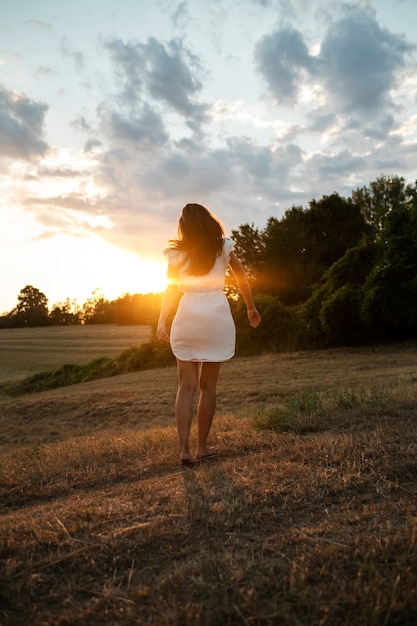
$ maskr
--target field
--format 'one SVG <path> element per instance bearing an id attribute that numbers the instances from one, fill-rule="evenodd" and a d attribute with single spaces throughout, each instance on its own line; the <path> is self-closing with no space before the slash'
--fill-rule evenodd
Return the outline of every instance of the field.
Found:
<path id="1" fill-rule="evenodd" d="M 344 626 L 415 625 L 417 613 L 417 400 L 417 347 L 412 344 L 235 358 L 223 366 L 211 442 L 219 455 L 190 469 L 179 466 L 173 412 L 177 376 L 173 367 L 130 374 L 16 398 L 0 396 L 0 506 L 0 626 L 55 625 L 239 625 Z M 25 370 L 15 355 L 15 371 Z M 63 364 L 72 353 L 65 347 Z"/>
<path id="2" fill-rule="evenodd" d="M 87 325 L 61 326 L 39 328 L 32 328 L 0 329 L 0 383 L 20 379 L 41 371 L 54 369 L 66 363 L 84 364 L 93 359 L 102 356 L 113 356 L 125 349 L 148 340 L 150 336 L 150 328 L 145 326 Z"/>

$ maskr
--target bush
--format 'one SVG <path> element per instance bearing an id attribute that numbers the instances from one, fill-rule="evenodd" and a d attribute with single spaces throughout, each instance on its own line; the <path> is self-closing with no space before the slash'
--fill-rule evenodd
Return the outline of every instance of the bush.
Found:
<path id="1" fill-rule="evenodd" d="M 14 383 L 7 383 L 1 386 L 2 390 L 9 395 L 15 396 L 42 391 L 68 385 L 75 384 L 81 381 L 80 378 L 84 369 L 83 366 L 74 364 L 66 364 L 59 369 L 51 371 L 40 372 L 21 381 Z"/>
<path id="2" fill-rule="evenodd" d="M 300 327 L 297 312 L 299 307 L 293 306 L 285 306 L 277 297 L 259 294 L 255 298 L 255 303 L 261 315 L 262 321 L 257 329 L 251 328 L 248 321 L 245 303 L 241 300 L 231 303 L 232 313 L 237 327 L 237 345 L 236 349 L 237 355 L 243 355 L 258 354 L 264 352 L 275 352 L 295 350 L 299 347 Z"/>
<path id="3" fill-rule="evenodd" d="M 324 302 L 319 314 L 319 318 L 325 334 L 326 342 L 329 345 L 345 345 L 354 344 L 364 340 L 362 322 L 360 316 L 360 310 L 362 295 L 362 289 L 355 285 L 345 285 L 330 295 Z"/>
<path id="4" fill-rule="evenodd" d="M 127 349 L 115 358 L 105 356 L 94 359 L 85 365 L 65 364 L 57 370 L 42 372 L 36 374 L 16 383 L 7 383 L 0 386 L 1 390 L 8 395 L 15 396 L 38 392 L 56 388 L 141 370 L 167 366 L 173 364 L 175 360 L 168 344 L 163 344 L 154 339 L 149 342 Z"/>
<path id="5" fill-rule="evenodd" d="M 175 361 L 169 345 L 162 343 L 153 338 L 150 342 L 143 343 L 139 346 L 134 346 L 123 351 L 116 359 L 118 365 L 119 373 L 125 373 L 147 369 L 166 366 L 174 363 Z"/>

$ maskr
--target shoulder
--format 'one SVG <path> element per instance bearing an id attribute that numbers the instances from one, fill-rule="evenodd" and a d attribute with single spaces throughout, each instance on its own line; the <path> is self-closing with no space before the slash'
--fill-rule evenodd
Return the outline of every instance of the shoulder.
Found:
<path id="1" fill-rule="evenodd" d="M 163 253 L 169 264 L 174 266 L 175 267 L 179 265 L 181 257 L 182 257 L 182 252 L 174 248 L 170 247 L 167 247 L 163 252 Z"/>
<path id="2" fill-rule="evenodd" d="M 233 250 L 235 246 L 235 245 L 234 241 L 229 238 L 224 238 L 223 243 L 223 254 L 227 260 L 229 262 L 230 254 Z"/>

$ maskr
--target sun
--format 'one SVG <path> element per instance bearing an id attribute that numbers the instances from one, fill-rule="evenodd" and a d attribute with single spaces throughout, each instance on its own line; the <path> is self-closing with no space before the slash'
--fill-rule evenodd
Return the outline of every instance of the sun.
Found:
<path id="1" fill-rule="evenodd" d="M 166 271 L 166 264 L 155 262 L 107 244 L 100 239 L 94 239 L 94 246 L 90 240 L 90 258 L 94 259 L 94 271 L 89 270 L 87 274 L 90 286 L 94 280 L 97 287 L 107 299 L 112 300 L 117 298 L 124 293 L 136 294 L 159 293 L 165 290 L 167 282 Z"/>
<path id="2" fill-rule="evenodd" d="M 159 293 L 165 290 L 167 283 L 166 264 L 160 264 L 153 261 L 144 259 L 130 253 L 121 251 L 113 252 L 111 260 L 110 266 L 105 273 L 102 273 L 102 292 L 108 294 L 109 299 L 113 299 L 125 292 L 132 294 L 139 293 L 143 294 L 150 293 Z M 104 261 L 102 269 L 106 268 Z"/>
<path id="3" fill-rule="evenodd" d="M 76 237 L 60 234 L 49 239 L 33 242 L 27 245 L 25 262 L 21 270 L 20 287 L 30 283 L 38 288 L 47 296 L 50 305 L 70 299 L 75 300 L 81 305 L 97 290 L 108 300 L 114 300 L 127 293 L 133 294 L 162 293 L 167 286 L 166 264 L 144 258 L 111 245 L 98 236 Z"/>

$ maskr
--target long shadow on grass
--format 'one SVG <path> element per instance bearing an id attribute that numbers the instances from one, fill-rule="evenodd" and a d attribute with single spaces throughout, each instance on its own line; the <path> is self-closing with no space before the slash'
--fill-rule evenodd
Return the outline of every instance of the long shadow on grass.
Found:
<path id="1" fill-rule="evenodd" d="M 84 463 L 63 463 L 58 473 L 48 476 L 48 470 L 43 471 L 37 467 L 36 459 L 25 459 L 18 478 L 11 476 L 1 485 L 0 498 L 0 513 L 24 508 L 29 506 L 43 504 L 59 498 L 69 497 L 76 493 L 90 493 L 94 498 L 94 492 L 109 488 L 165 478 L 176 474 L 188 476 L 187 480 L 192 480 L 193 472 L 204 468 L 206 462 L 196 466 L 195 470 L 181 469 L 173 458 L 159 458 L 155 452 L 155 459 L 139 461 L 136 457 L 130 464 L 128 458 L 123 458 L 120 464 L 104 457 L 88 460 Z M 239 452 L 237 456 L 245 456 L 262 450 L 262 444 L 255 444 L 249 449 Z M 95 465 L 88 477 L 89 465 Z M 213 467 L 216 461 L 209 461 Z M 228 457 L 237 455 L 231 453 Z"/>
<path id="2" fill-rule="evenodd" d="M 246 601 L 242 595 L 240 582 L 253 574 L 247 560 L 247 552 L 254 554 L 259 550 L 260 538 L 256 531 L 256 522 L 248 512 L 247 496 L 243 488 L 233 483 L 233 472 L 223 470 L 220 458 L 204 461 L 194 469 L 183 471 L 185 518 L 188 525 L 190 539 L 187 546 L 187 557 L 181 566 L 183 579 L 191 579 L 193 583 L 186 591 L 184 615 L 177 614 L 177 618 L 190 622 L 190 613 L 198 617 L 199 623 L 208 624 L 232 623 L 236 624 L 247 623 L 243 616 L 247 611 Z"/>

